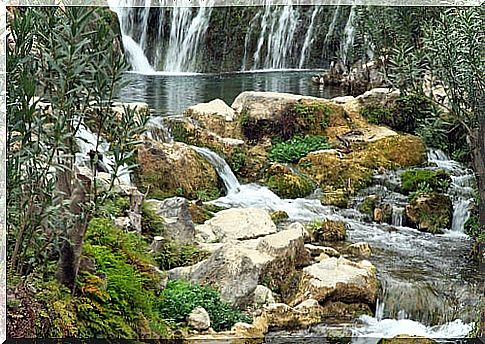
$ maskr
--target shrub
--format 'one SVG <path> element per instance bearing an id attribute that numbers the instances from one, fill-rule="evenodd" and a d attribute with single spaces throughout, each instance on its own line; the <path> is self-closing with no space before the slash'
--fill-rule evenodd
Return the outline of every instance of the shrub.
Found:
<path id="1" fill-rule="evenodd" d="M 272 147 L 269 153 L 269 159 L 273 161 L 282 162 L 298 162 L 299 159 L 305 156 L 310 152 L 318 150 L 328 149 L 330 146 L 324 136 L 319 136 L 307 135 L 305 136 L 296 136 L 289 140 L 284 142 L 278 143 Z"/>
<path id="2" fill-rule="evenodd" d="M 443 170 L 431 171 L 433 170 L 409 170 L 402 173 L 400 177 L 402 184 L 401 189 L 403 193 L 408 194 L 418 191 L 420 188 L 420 183 L 422 189 L 426 185 L 428 186 L 427 191 L 432 191 L 440 193 L 446 192 L 451 182 L 450 176 Z"/>
<path id="3" fill-rule="evenodd" d="M 172 280 L 168 282 L 167 286 L 160 295 L 160 310 L 165 319 L 178 323 L 183 322 L 193 309 L 197 307 L 203 307 L 209 314 L 211 321 L 211 326 L 214 330 L 219 331 L 229 329 L 237 322 L 249 322 L 250 318 L 221 300 L 219 293 L 209 287 L 196 285 L 185 281 Z"/>
<path id="4" fill-rule="evenodd" d="M 156 213 L 152 208 L 149 203 L 143 202 L 141 209 L 142 219 L 141 223 L 142 227 L 142 233 L 152 235 L 160 235 L 165 229 L 165 224 L 162 218 L 156 214 Z"/>

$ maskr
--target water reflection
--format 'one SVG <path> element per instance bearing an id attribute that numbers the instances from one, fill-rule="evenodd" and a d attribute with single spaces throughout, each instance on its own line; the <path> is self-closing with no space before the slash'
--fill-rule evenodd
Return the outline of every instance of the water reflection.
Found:
<path id="1" fill-rule="evenodd" d="M 219 98 L 223 100 L 230 105 L 238 94 L 244 91 L 261 91 L 284 92 L 326 98 L 330 98 L 342 95 L 346 93 L 341 89 L 316 85 L 311 82 L 311 76 L 317 73 L 317 71 L 279 71 L 247 73 L 203 74 L 181 75 L 169 75 L 165 74 L 145 75 L 126 73 L 123 78 L 127 85 L 118 96 L 119 101 L 142 101 L 147 103 L 156 113 L 170 115 L 180 114 L 189 106 Z"/>

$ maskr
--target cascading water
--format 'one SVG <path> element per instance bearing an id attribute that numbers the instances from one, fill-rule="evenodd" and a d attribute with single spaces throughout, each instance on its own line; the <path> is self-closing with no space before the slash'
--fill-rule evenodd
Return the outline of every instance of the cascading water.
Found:
<path id="1" fill-rule="evenodd" d="M 450 173 L 452 182 L 449 189 L 449 193 L 453 201 L 453 212 L 452 231 L 463 232 L 465 223 L 468 219 L 471 213 L 470 209 L 474 201 L 474 190 L 473 188 L 475 181 L 473 172 L 464 168 L 457 162 L 452 160 L 443 152 L 439 150 L 431 149 L 428 152 L 428 160 L 432 163 L 436 164 L 438 168 L 444 169 Z"/>
<path id="2" fill-rule="evenodd" d="M 176 7 L 172 8 L 171 23 L 170 38 L 166 54 L 164 70 L 174 72 L 194 71 L 197 58 L 197 54 L 203 37 L 208 27 L 213 1 L 209 0 L 198 0 L 197 14 L 193 18 L 193 8 L 189 7 Z"/>
<path id="3" fill-rule="evenodd" d="M 353 242 L 366 241 L 371 245 L 373 252 L 371 259 L 378 269 L 383 290 L 375 317 L 363 316 L 351 328 L 355 343 L 360 343 L 359 337 L 391 337 L 404 333 L 435 338 L 465 337 L 472 328 L 476 315 L 476 306 L 482 292 L 481 285 L 482 277 L 476 275 L 476 270 L 461 258 L 470 250 L 471 242 L 466 236 L 442 235 L 441 236 L 420 232 L 414 229 L 402 227 L 403 206 L 393 206 L 393 225 L 399 226 L 399 230 L 389 231 L 389 224 L 368 224 L 361 221 L 355 216 L 349 216 L 349 210 L 340 210 L 333 207 L 322 206 L 318 200 L 310 199 L 282 200 L 265 187 L 254 184 L 240 185 L 223 159 L 208 150 L 204 149 L 203 154 L 214 166 L 229 189 L 236 190 L 232 185 L 238 185 L 238 190 L 211 202 L 213 204 L 232 207 L 254 207 L 263 208 L 271 211 L 280 210 L 286 211 L 292 220 L 309 221 L 313 219 L 322 218 L 345 221 L 348 226 L 348 239 Z M 455 171 L 461 166 L 455 162 L 443 159 L 443 165 L 451 165 Z M 402 201 L 397 195 L 390 198 Z M 304 331 L 303 335 L 312 335 Z M 430 157 L 434 156 L 432 151 Z"/>
<path id="4" fill-rule="evenodd" d="M 321 6 L 316 6 L 313 11 L 311 18 L 311 21 L 306 34 L 304 42 L 303 47 L 301 50 L 299 65 L 299 69 L 303 68 L 305 61 L 306 61 L 307 53 L 311 46 L 314 40 L 313 33 L 315 24 L 315 20 L 322 8 Z"/>
<path id="5" fill-rule="evenodd" d="M 354 42 L 355 29 L 354 24 L 354 20 L 356 11 L 356 7 L 352 5 L 347 22 L 344 29 L 344 36 L 341 42 L 340 53 L 340 58 L 343 62 L 345 66 L 349 62 L 349 54 Z"/>
<path id="6" fill-rule="evenodd" d="M 155 70 L 173 73 L 179 73 L 230 70 L 267 70 L 295 68 L 324 68 L 328 65 L 327 61 L 330 56 L 319 57 L 313 52 L 315 47 L 327 46 L 329 37 L 338 37 L 342 29 L 338 22 L 340 7 L 330 8 L 323 6 L 300 6 L 295 4 L 294 0 L 286 0 L 274 6 L 272 0 L 266 0 L 263 6 L 240 10 L 237 15 L 251 19 L 238 29 L 226 26 L 226 21 L 221 22 L 225 27 L 218 27 L 224 15 L 231 15 L 226 8 L 214 7 L 214 0 L 183 0 L 175 6 L 166 0 L 161 0 L 159 7 L 150 7 L 150 0 L 143 0 L 143 7 L 136 7 L 137 2 L 133 0 L 108 0 L 109 7 L 118 14 L 125 52 L 133 70 L 142 74 L 153 74 Z M 351 12 L 345 34 L 345 43 L 341 44 L 346 54 L 352 42 L 353 32 L 351 24 L 352 12 Z M 214 39 L 221 40 L 220 29 L 237 31 L 240 38 L 232 37 L 215 43 Z M 218 61 L 213 58 L 218 55 L 224 60 L 226 54 L 231 61 Z M 239 39 L 244 39 L 244 47 L 236 46 Z M 234 63 L 242 59 L 240 66 Z M 224 52 L 217 51 L 224 46 Z M 216 38 L 212 36 L 216 32 Z"/>
<path id="7" fill-rule="evenodd" d="M 393 206 L 392 209 L 392 223 L 390 223 L 394 226 L 398 226 L 399 227 L 403 225 L 404 209 L 403 207 L 395 206 Z"/>

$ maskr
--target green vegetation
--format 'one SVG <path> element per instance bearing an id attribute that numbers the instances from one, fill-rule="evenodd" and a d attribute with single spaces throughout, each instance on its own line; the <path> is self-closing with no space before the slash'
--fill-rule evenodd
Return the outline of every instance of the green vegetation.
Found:
<path id="1" fill-rule="evenodd" d="M 320 150 L 329 149 L 330 147 L 325 137 L 321 136 L 305 135 L 307 136 L 296 136 L 289 140 L 284 142 L 278 143 L 272 147 L 269 153 L 269 159 L 273 161 L 284 162 L 298 162 L 299 159 L 305 156 L 310 152 Z"/>
<path id="2" fill-rule="evenodd" d="M 374 210 L 376 207 L 377 201 L 377 197 L 373 196 L 367 196 L 363 201 L 358 207 L 358 210 L 362 213 L 368 215 L 372 219 L 374 216 Z"/>
<path id="3" fill-rule="evenodd" d="M 277 225 L 283 222 L 289 218 L 289 215 L 284 211 L 275 211 L 270 214 L 270 215 L 273 222 Z"/>
<path id="4" fill-rule="evenodd" d="M 379 125 L 383 124 L 388 126 L 395 130 L 408 133 L 414 134 L 420 121 L 430 117 L 436 110 L 431 101 L 426 97 L 419 95 L 405 95 L 397 98 L 391 106 L 384 106 L 380 104 L 371 104 L 366 106 L 361 109 L 361 113 L 370 123 Z"/>
<path id="5" fill-rule="evenodd" d="M 209 287 L 196 285 L 183 281 L 169 281 L 166 287 L 162 292 L 160 296 L 160 310 L 164 317 L 174 323 L 179 323 L 184 322 L 186 318 L 193 309 L 197 307 L 203 307 L 209 314 L 211 321 L 211 326 L 214 330 L 219 331 L 229 329 L 237 322 L 250 322 L 250 318 L 221 300 L 219 293 Z"/>
<path id="6" fill-rule="evenodd" d="M 246 158 L 246 153 L 240 148 L 236 147 L 234 150 L 226 159 L 227 162 L 233 172 L 236 173 L 238 172 L 245 166 L 247 157 Z"/>
<path id="7" fill-rule="evenodd" d="M 165 240 L 155 257 L 159 267 L 163 270 L 169 270 L 177 267 L 193 265 L 209 257 L 209 252 L 206 251 L 195 245 L 185 245 L 169 240 Z"/>
<path id="8" fill-rule="evenodd" d="M 404 194 L 408 194 L 419 191 L 422 192 L 429 192 L 431 191 L 441 193 L 445 193 L 447 190 L 451 182 L 450 176 L 443 170 L 416 170 L 408 170 L 402 173 L 400 177 L 402 183 L 401 190 Z"/>
<path id="9" fill-rule="evenodd" d="M 302 174 L 297 174 L 287 173 L 289 174 L 275 175 L 270 176 L 267 182 L 268 187 L 279 196 L 283 198 L 288 198 L 293 199 L 298 198 L 302 198 L 312 193 L 315 189 L 315 184 L 306 176 Z"/>
<path id="10" fill-rule="evenodd" d="M 158 216 L 152 206 L 147 202 L 143 202 L 141 208 L 142 221 L 141 222 L 142 230 L 142 234 L 151 236 L 162 235 L 165 228 L 165 224 L 162 218 Z"/>

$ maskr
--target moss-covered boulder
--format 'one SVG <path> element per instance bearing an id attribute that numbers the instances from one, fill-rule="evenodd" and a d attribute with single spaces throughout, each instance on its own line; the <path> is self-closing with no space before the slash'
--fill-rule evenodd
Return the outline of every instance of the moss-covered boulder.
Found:
<path id="1" fill-rule="evenodd" d="M 331 206 L 335 206 L 339 208 L 347 208 L 349 207 L 350 197 L 349 192 L 344 189 L 337 189 L 333 190 L 327 190 L 325 193 L 324 191 L 321 197 L 320 196 L 320 201 L 322 205 Z"/>
<path id="2" fill-rule="evenodd" d="M 414 192 L 418 190 L 420 186 L 425 185 L 435 192 L 446 192 L 448 188 L 451 183 L 451 178 L 447 172 L 443 170 L 434 170 L 414 169 L 403 172 L 400 176 L 401 182 L 402 184 L 401 189 L 402 193 L 407 194 Z"/>
<path id="3" fill-rule="evenodd" d="M 275 163 L 267 171 L 268 175 L 267 184 L 270 189 L 276 194 L 282 198 L 290 198 L 288 199 L 302 198 L 311 194 L 315 190 L 316 186 L 314 182 L 306 175 L 297 172 L 284 165 Z"/>
<path id="4" fill-rule="evenodd" d="M 166 144 L 153 141 L 147 141 L 138 148 L 138 161 L 139 165 L 138 174 L 138 180 L 140 188 L 145 189 L 152 198 L 165 198 L 175 196 L 183 196 L 189 199 L 195 199 L 203 197 L 206 198 L 217 198 L 222 193 L 223 187 L 217 173 L 211 164 L 196 152 L 188 146 L 182 143 Z"/>
<path id="5" fill-rule="evenodd" d="M 289 218 L 289 215 L 284 211 L 274 211 L 270 213 L 270 214 L 272 221 L 277 225 L 285 221 Z"/>
<path id="6" fill-rule="evenodd" d="M 411 225 L 412 225 L 421 231 L 428 232 L 436 234 L 443 233 L 442 229 L 450 228 L 452 222 L 453 208 L 451 198 L 445 195 L 436 193 L 424 194 L 418 194 L 406 207 L 406 215 Z"/>
<path id="7" fill-rule="evenodd" d="M 342 221 L 325 220 L 321 221 L 318 220 L 310 224 L 310 231 L 312 234 L 312 242 L 328 242 L 341 241 L 345 240 L 346 236 L 346 224 Z"/>
<path id="8" fill-rule="evenodd" d="M 336 150 L 324 150 L 310 153 L 299 161 L 298 166 L 303 172 L 311 177 L 321 187 L 324 192 L 332 192 L 337 189 L 352 190 L 357 190 L 366 187 L 370 182 L 373 172 L 370 168 L 364 167 L 347 155 L 342 157 Z"/>

